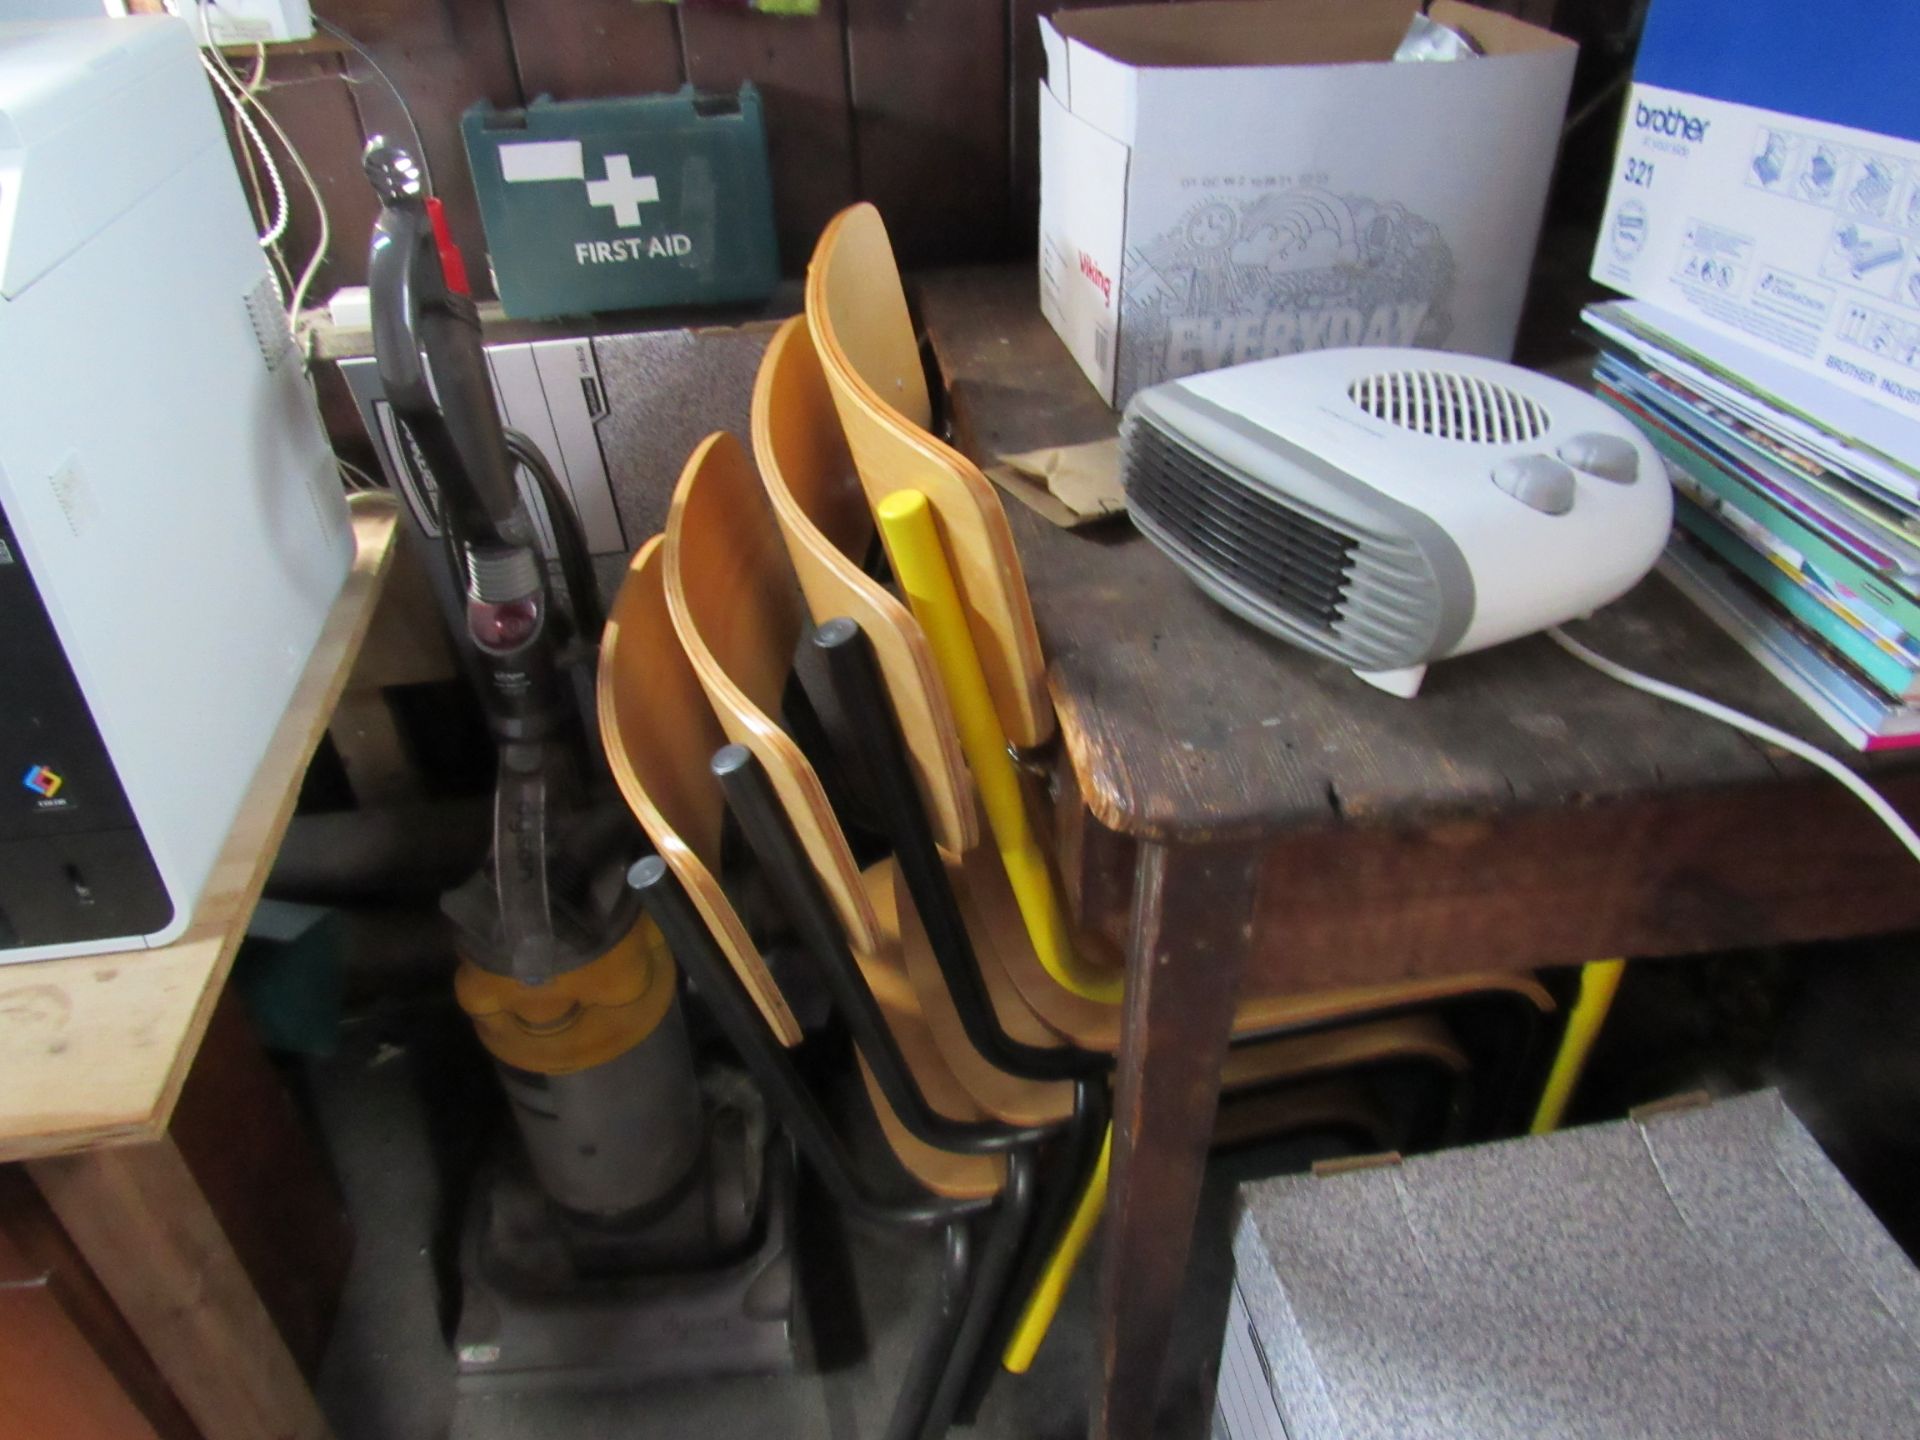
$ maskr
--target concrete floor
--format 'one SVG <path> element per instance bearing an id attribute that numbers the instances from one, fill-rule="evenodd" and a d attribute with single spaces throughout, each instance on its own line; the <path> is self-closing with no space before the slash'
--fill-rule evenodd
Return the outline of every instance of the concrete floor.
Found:
<path id="1" fill-rule="evenodd" d="M 823 1355 L 819 1373 L 652 1385 L 623 1394 L 464 1395 L 456 1392 L 452 1359 L 443 1335 L 446 1201 L 441 1174 L 460 1172 L 460 1137 L 447 1138 L 447 1116 L 471 1112 L 472 1056 L 461 1016 L 420 1007 L 348 1025 L 339 1055 L 309 1068 L 310 1093 L 331 1148 L 358 1238 L 355 1260 L 318 1388 L 336 1433 L 354 1440 L 631 1440 L 715 1440 L 736 1435 L 775 1435 L 800 1440 L 869 1440 L 882 1434 L 939 1260 L 937 1238 L 854 1226 L 844 1230 L 854 1283 L 850 1291 L 816 1283 L 812 1302 Z M 1085 1433 L 1087 1391 L 1093 1363 L 1092 1279 L 1098 1256 L 1083 1264 L 1052 1333 L 1027 1376 L 1000 1376 L 969 1435 L 986 1440 L 1079 1440 Z M 1175 1439 L 1205 1436 L 1229 1271 L 1227 1240 L 1231 1187 L 1224 1175 L 1209 1188 L 1187 1310 L 1179 1327 L 1160 1433 Z"/>
<path id="2" fill-rule="evenodd" d="M 735 1435 L 864 1440 L 880 1435 L 916 1331 L 918 1305 L 935 1272 L 935 1241 L 879 1231 L 848 1230 L 852 1288 L 813 1287 L 826 1361 L 815 1374 L 652 1386 L 622 1395 L 457 1396 L 445 1330 L 445 1243 L 495 1090 L 463 1017 L 444 999 L 388 1006 L 345 1026 L 338 1056 L 310 1066 L 308 1091 L 333 1153 L 359 1243 L 319 1391 L 342 1440 L 683 1440 L 730 1440 Z M 1612 1118 L 1633 1105 L 1699 1087 L 1725 1094 L 1776 1083 L 1912 1255 L 1920 1256 L 1920 1205 L 1911 1182 L 1920 1154 L 1920 978 L 1911 937 L 1804 952 L 1805 965 L 1783 956 L 1636 963 L 1583 1086 L 1573 1120 Z M 1168 1397 L 1155 1434 L 1180 1440 L 1205 1437 L 1230 1268 L 1227 1239 L 1234 1179 L 1296 1167 L 1300 1157 L 1267 1153 L 1216 1164 L 1203 1203 L 1189 1288 L 1170 1357 Z M 1098 1255 L 1086 1262 L 1030 1375 L 1000 1378 L 970 1435 L 986 1440 L 1081 1440 L 1093 1361 L 1092 1282 Z"/>

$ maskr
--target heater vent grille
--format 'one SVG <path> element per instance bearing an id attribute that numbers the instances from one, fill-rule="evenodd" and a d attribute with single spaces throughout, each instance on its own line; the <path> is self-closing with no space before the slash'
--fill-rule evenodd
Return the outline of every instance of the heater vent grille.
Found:
<path id="1" fill-rule="evenodd" d="M 1356 380 L 1348 387 L 1349 398 L 1370 417 L 1433 438 L 1486 445 L 1512 445 L 1536 440 L 1550 428 L 1550 416 L 1541 404 L 1515 389 L 1471 375 L 1437 368 L 1376 373 Z"/>
<path id="2" fill-rule="evenodd" d="M 1245 484 L 1149 423 L 1127 427 L 1129 507 L 1150 515 L 1200 562 L 1300 621 L 1329 630 L 1337 619 L 1357 540 Z"/>

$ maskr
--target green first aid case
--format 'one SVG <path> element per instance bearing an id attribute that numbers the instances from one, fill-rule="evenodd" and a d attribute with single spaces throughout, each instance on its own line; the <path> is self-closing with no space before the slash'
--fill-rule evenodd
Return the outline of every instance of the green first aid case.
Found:
<path id="1" fill-rule="evenodd" d="M 522 109 L 496 110 L 482 103 L 465 112 L 463 129 L 499 299 L 510 318 L 546 318 L 662 306 L 757 300 L 766 297 L 779 279 L 761 99 L 750 82 L 735 95 L 698 95 L 690 86 L 675 94 L 596 101 L 556 102 L 542 97 Z"/>

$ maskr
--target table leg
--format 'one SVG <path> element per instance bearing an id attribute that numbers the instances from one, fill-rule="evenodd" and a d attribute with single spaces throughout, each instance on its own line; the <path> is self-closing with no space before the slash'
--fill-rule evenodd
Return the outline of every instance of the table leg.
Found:
<path id="1" fill-rule="evenodd" d="M 1095 1440 L 1125 1440 L 1151 1436 L 1173 1318 L 1186 1274 L 1193 1227 L 1240 977 L 1250 945 L 1257 856 L 1241 848 L 1142 845 L 1137 865 L 1123 1029 L 1114 1110 L 1115 1144 L 1105 1228 L 1099 1317 L 1101 1370 L 1092 1430 Z"/>
<path id="2" fill-rule="evenodd" d="M 29 1162 L 30 1175 L 206 1440 L 330 1440 L 330 1432 L 311 1391 L 183 1156 L 169 1135 L 159 1140 Z"/>

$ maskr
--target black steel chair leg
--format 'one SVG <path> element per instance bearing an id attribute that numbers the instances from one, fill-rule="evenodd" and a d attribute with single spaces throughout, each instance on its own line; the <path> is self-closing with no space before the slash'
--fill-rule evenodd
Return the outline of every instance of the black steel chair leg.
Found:
<path id="1" fill-rule="evenodd" d="M 947 1223 L 991 1209 L 996 1199 L 951 1200 L 925 1194 L 911 1201 L 886 1201 L 872 1196 L 858 1178 L 840 1140 L 786 1050 L 777 1041 L 677 880 L 660 857 L 648 856 L 631 867 L 628 880 L 727 1037 L 768 1098 L 793 1141 L 837 1202 L 849 1212 L 886 1224 L 923 1227 Z"/>
<path id="2" fill-rule="evenodd" d="M 1021 1315 L 1054 1252 L 1071 1223 L 1082 1193 L 1097 1163 L 1112 1111 L 1104 1083 L 1084 1080 L 1076 1087 L 1076 1102 L 1071 1128 L 1055 1142 L 1036 1204 L 1036 1212 L 1012 1274 L 1006 1286 L 986 1340 L 974 1362 L 971 1376 L 954 1418 L 957 1424 L 970 1426 L 1001 1368 L 1001 1360 Z"/>
<path id="3" fill-rule="evenodd" d="M 928 1319 L 911 1358 L 885 1432 L 885 1440 L 923 1440 L 934 1432 L 929 1425 L 932 1409 L 967 1311 L 975 1282 L 975 1246 L 968 1225 L 957 1222 L 946 1230 L 942 1267 L 932 1316 Z"/>
<path id="4" fill-rule="evenodd" d="M 824 660 L 827 679 L 845 736 L 858 742 L 855 753 L 842 757 L 845 766 L 865 769 L 865 790 L 875 805 L 969 1041 L 996 1069 L 1029 1079 L 1073 1078 L 1106 1070 L 1111 1058 L 1067 1047 L 1038 1047 L 1011 1038 L 1001 1025 L 981 976 L 978 961 L 933 835 L 901 734 L 867 637 L 851 619 L 834 619 L 819 627 L 811 641 Z"/>
<path id="5" fill-rule="evenodd" d="M 764 771 L 746 747 L 730 744 L 716 752 L 711 766 L 778 905 L 821 970 L 838 1010 L 847 1024 L 889 1104 L 907 1130 L 930 1146 L 958 1153 L 1003 1153 L 1034 1144 L 1056 1126 L 1013 1127 L 993 1122 L 957 1122 L 936 1112 L 926 1103 L 848 946 L 838 918 Z"/>
<path id="6" fill-rule="evenodd" d="M 1032 1150 L 1009 1155 L 1006 1185 L 979 1260 L 968 1306 L 927 1419 L 922 1440 L 942 1440 L 972 1383 L 978 1358 L 988 1340 L 1024 1242 L 1029 1236 L 1035 1201 L 1038 1161 Z"/>

